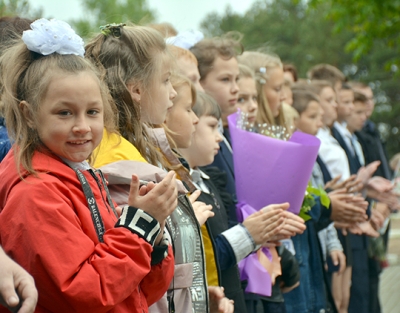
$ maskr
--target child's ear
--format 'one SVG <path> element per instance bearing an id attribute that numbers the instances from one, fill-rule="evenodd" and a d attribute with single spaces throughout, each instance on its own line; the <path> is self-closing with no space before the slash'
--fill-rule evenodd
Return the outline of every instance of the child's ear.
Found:
<path id="1" fill-rule="evenodd" d="M 127 87 L 132 98 L 135 102 L 140 103 L 141 97 L 141 90 L 139 85 L 135 83 L 129 83 L 128 82 Z"/>
<path id="2" fill-rule="evenodd" d="M 36 127 L 34 121 L 33 115 L 32 108 L 30 104 L 24 100 L 25 101 L 21 101 L 19 104 L 20 109 L 25 119 L 27 124 L 31 129 L 35 129 Z"/>

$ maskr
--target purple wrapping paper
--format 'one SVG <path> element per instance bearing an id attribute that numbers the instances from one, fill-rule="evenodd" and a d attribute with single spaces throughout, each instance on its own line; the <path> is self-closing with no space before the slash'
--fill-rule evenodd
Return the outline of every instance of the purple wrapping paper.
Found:
<path id="1" fill-rule="evenodd" d="M 256 253 L 252 253 L 244 259 L 239 262 L 238 265 L 240 273 L 241 280 L 247 280 L 247 284 L 245 292 L 250 293 L 254 293 L 260 295 L 267 296 L 271 296 L 272 286 L 271 276 L 267 271 L 261 264 Z M 262 248 L 263 253 L 271 260 L 271 256 L 268 248 Z"/>
<path id="2" fill-rule="evenodd" d="M 289 211 L 298 214 L 300 210 L 304 197 L 305 193 L 318 153 L 320 142 L 318 138 L 301 132 L 295 132 L 289 141 L 285 141 L 276 139 L 259 134 L 246 131 L 236 127 L 236 121 L 238 114 L 236 113 L 228 116 L 228 121 L 233 151 L 235 177 L 237 198 L 239 202 L 247 204 L 258 210 L 270 204 L 275 204 L 289 202 L 290 206 Z"/>

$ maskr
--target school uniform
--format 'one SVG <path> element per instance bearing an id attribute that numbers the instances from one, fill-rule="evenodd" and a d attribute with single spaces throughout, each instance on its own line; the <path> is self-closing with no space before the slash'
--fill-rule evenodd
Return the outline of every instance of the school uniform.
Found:
<path id="1" fill-rule="evenodd" d="M 368 239 L 366 235 L 361 235 L 349 234 L 350 241 L 352 252 L 353 263 L 352 272 L 352 282 L 350 292 L 349 313 L 369 313 L 369 286 L 368 253 Z M 356 174 L 363 164 L 363 156 L 359 155 L 361 148 L 357 144 L 356 140 L 343 124 L 335 123 L 332 129 L 332 134 L 337 140 L 347 155 L 351 174 Z"/>

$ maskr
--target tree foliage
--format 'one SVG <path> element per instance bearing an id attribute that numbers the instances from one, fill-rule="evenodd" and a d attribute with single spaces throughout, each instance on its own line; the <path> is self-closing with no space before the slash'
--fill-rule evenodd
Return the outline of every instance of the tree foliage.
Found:
<path id="1" fill-rule="evenodd" d="M 387 66 L 399 65 L 400 61 L 399 52 L 400 54 L 400 39 L 399 35 L 400 29 L 400 0 L 359 0 L 355 1 L 341 0 L 310 0 L 310 5 L 316 9 L 321 5 L 330 7 L 326 12 L 326 16 L 335 22 L 335 27 L 337 31 L 350 30 L 354 35 L 352 39 L 347 42 L 346 49 L 352 52 L 356 61 L 370 52 L 378 41 L 383 42 L 387 47 L 392 48 L 397 51 L 397 57 L 387 60 Z"/>
<path id="2" fill-rule="evenodd" d="M 72 26 L 82 37 L 87 38 L 93 33 L 97 33 L 99 30 L 99 26 L 112 23 L 132 22 L 136 24 L 145 24 L 154 21 L 155 14 L 148 6 L 146 0 L 81 0 L 84 10 L 90 18 L 82 18 L 71 21 Z"/>
<path id="3" fill-rule="evenodd" d="M 242 42 L 246 50 L 267 49 L 279 55 L 284 62 L 295 64 L 299 71 L 300 77 L 305 77 L 308 69 L 319 63 L 329 63 L 341 69 L 350 80 L 358 80 L 370 84 L 374 91 L 377 105 L 372 118 L 378 125 L 383 137 L 387 142 L 387 146 L 390 156 L 400 151 L 400 94 L 399 81 L 396 75 L 397 67 L 393 66 L 389 69 L 384 65 L 399 57 L 398 47 L 389 45 L 389 41 L 380 37 L 367 39 L 373 41 L 373 45 L 365 50 L 354 59 L 353 54 L 346 48 L 349 42 L 357 46 L 355 39 L 357 35 L 353 28 L 342 27 L 334 20 L 325 18 L 331 14 L 333 0 L 319 0 L 317 5 L 310 5 L 305 1 L 283 0 L 273 0 L 263 1 L 259 0 L 247 11 L 241 14 L 233 12 L 229 6 L 221 16 L 215 13 L 210 14 L 201 22 L 201 28 L 207 36 L 219 36 L 230 31 L 240 31 L 244 36 Z M 338 2 L 355 4 L 359 1 L 343 1 Z M 376 2 L 372 0 L 359 0 L 363 2 Z M 384 20 L 379 23 L 375 21 L 378 27 Z"/>
<path id="4" fill-rule="evenodd" d="M 33 9 L 30 4 L 28 0 L 0 0 L 0 17 L 7 16 L 19 16 L 32 19 L 35 19 L 42 16 L 43 12 L 42 8 L 37 9 Z"/>

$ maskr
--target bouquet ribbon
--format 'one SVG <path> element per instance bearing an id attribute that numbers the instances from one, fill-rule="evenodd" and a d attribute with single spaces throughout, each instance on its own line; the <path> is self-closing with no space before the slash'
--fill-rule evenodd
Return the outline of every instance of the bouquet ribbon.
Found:
<path id="1" fill-rule="evenodd" d="M 280 259 L 275 248 L 271 248 L 263 247 L 248 256 L 239 262 L 238 264 L 241 280 L 247 280 L 247 285 L 245 291 L 248 293 L 253 293 L 265 296 L 271 296 L 272 286 L 274 283 L 277 276 L 281 275 Z M 256 212 L 256 210 L 247 204 L 240 203 L 237 207 L 237 212 L 238 216 L 241 221 L 245 219 L 250 215 Z"/>

